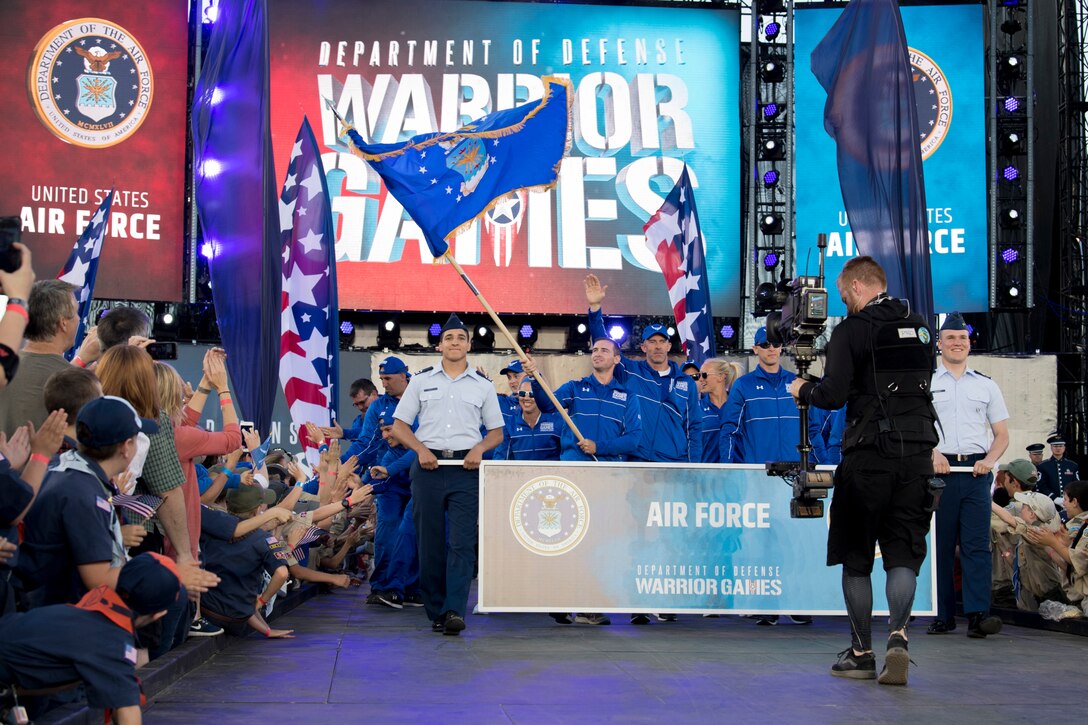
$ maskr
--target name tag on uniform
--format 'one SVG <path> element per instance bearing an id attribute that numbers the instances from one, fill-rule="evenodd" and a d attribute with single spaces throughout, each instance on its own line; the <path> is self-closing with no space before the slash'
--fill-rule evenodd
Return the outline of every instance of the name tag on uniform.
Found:
<path id="1" fill-rule="evenodd" d="M 550 422 L 542 422 L 540 428 L 541 432 L 554 432 L 554 423 Z"/>
<path id="2" fill-rule="evenodd" d="M 96 506 L 101 509 L 107 512 L 111 512 L 112 508 L 111 504 L 106 500 L 100 497 L 96 497 Z"/>
<path id="3" fill-rule="evenodd" d="M 677 380 L 675 384 L 676 389 L 686 392 L 688 391 L 688 382 L 681 380 Z"/>
<path id="4" fill-rule="evenodd" d="M 912 328 L 898 328 L 898 337 L 901 339 L 916 339 L 918 336 L 916 330 Z"/>
<path id="5" fill-rule="evenodd" d="M 620 391 L 614 391 L 612 396 L 614 400 L 627 401 L 627 393 Z"/>

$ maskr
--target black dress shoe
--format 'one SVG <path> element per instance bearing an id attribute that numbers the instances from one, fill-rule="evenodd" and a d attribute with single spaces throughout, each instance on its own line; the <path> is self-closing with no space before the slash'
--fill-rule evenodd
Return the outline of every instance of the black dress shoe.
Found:
<path id="1" fill-rule="evenodd" d="M 991 615 L 985 615 L 980 612 L 968 614 L 969 621 L 967 635 L 969 638 L 984 638 L 988 635 L 1000 633 L 1002 627 L 1002 621 L 999 617 Z"/>
<path id="2" fill-rule="evenodd" d="M 444 615 L 444 624 L 443 635 L 458 636 L 466 627 L 464 619 L 456 612 L 450 611 Z"/>
<path id="3" fill-rule="evenodd" d="M 950 633 L 956 629 L 956 625 L 954 621 L 947 621 L 936 619 L 930 625 L 927 630 L 927 634 L 932 635 L 937 635 Z"/>

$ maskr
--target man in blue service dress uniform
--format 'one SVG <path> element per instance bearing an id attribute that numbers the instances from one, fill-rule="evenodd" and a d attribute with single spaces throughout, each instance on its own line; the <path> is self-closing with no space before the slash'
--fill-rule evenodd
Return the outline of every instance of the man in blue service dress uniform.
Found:
<path id="1" fill-rule="evenodd" d="M 1035 490 L 1060 502 L 1066 486 L 1074 481 L 1078 480 L 1079 468 L 1077 463 L 1065 457 L 1066 443 L 1064 436 L 1057 434 L 1048 437 L 1047 442 L 1051 447 L 1051 457 L 1038 464 L 1039 481 Z"/>
<path id="2" fill-rule="evenodd" d="M 948 315 L 939 333 L 940 359 L 932 379 L 931 389 L 940 424 L 940 441 L 933 455 L 935 473 L 944 479 L 946 486 L 936 517 L 937 618 L 927 630 L 927 634 L 944 634 L 955 630 L 955 594 L 953 572 L 957 542 L 962 573 L 963 610 L 968 618 L 968 637 L 981 638 L 1001 631 L 1001 619 L 989 615 L 992 579 L 992 559 L 990 549 L 990 515 L 992 472 L 1006 449 L 1009 441 L 1007 422 L 1009 415 L 1000 389 L 990 378 L 969 368 L 967 361 L 971 345 L 966 323 L 957 311 Z M 972 469 L 970 473 L 949 473 L 950 467 L 966 467 Z"/>
<path id="3" fill-rule="evenodd" d="M 393 436 L 419 456 L 411 470 L 411 484 L 420 566 L 420 582 L 425 608 L 434 631 L 457 636 L 465 627 L 464 617 L 475 561 L 479 499 L 478 469 L 485 452 L 495 448 L 502 440 L 503 418 L 492 382 L 470 368 L 466 359 L 471 345 L 467 328 L 454 313 L 443 327 L 437 348 L 442 357 L 439 365 L 422 370 L 413 377 L 395 410 Z M 461 465 L 438 465 L 440 461 L 461 461 Z M 418 419 L 418 429 L 413 433 L 412 426 Z M 449 529 L 447 550 L 446 517 Z M 482 437 L 481 426 L 488 432 Z"/>

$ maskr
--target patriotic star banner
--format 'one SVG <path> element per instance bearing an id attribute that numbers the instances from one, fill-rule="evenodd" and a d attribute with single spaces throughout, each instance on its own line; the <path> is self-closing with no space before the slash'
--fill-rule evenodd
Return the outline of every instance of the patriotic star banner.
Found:
<path id="1" fill-rule="evenodd" d="M 104 238 L 110 221 L 110 210 L 115 192 L 111 190 L 106 196 L 76 242 L 63 268 L 56 278 L 80 288 L 75 292 L 78 305 L 79 325 L 73 347 L 65 355 L 66 359 L 71 360 L 78 350 L 85 336 Z"/>
<path id="2" fill-rule="evenodd" d="M 792 614 L 845 615 L 840 567 L 827 567 L 828 506 L 822 519 L 792 519 L 788 511 L 792 488 L 769 476 L 762 466 L 646 463 L 511 462 L 485 461 L 480 467 L 479 606 L 483 612 L 563 612 Z M 919 616 L 935 612 L 934 534 L 931 527 L 912 610 Z M 874 616 L 887 614 L 883 562 L 878 548 L 873 573 Z"/>
<path id="3" fill-rule="evenodd" d="M 463 0 L 401 0 L 379 6 L 352 0 L 324 0 L 318 3 L 269 0 L 271 114 L 277 173 L 281 180 L 300 115 L 309 115 L 322 151 L 334 213 L 340 302 L 343 308 L 432 312 L 437 298 L 449 309 L 473 309 L 473 293 L 434 260 L 419 218 L 405 208 L 379 173 L 337 141 L 340 114 L 370 144 L 397 144 L 431 133 L 451 134 L 493 113 L 533 106 L 545 95 L 545 76 L 568 78 L 572 87 L 571 148 L 561 162 L 555 187 L 538 193 L 512 192 L 446 241 L 453 256 L 499 313 L 584 314 L 584 276 L 594 272 L 609 286 L 608 314 L 665 315 L 672 309 L 666 296 L 644 294 L 660 285 L 658 263 L 645 244 L 642 227 L 675 185 L 686 162 L 693 188 L 698 191 L 713 310 L 718 315 L 740 314 L 741 203 L 740 9 L 720 3 L 609 4 Z M 492 168 L 468 198 L 484 194 Z M 456 176 L 452 191 L 471 180 Z M 396 283 L 372 284 L 375 274 Z"/>
<path id="4" fill-rule="evenodd" d="M 796 98 L 796 231 L 798 274 L 816 274 L 817 234 L 828 234 L 825 275 L 831 284 L 847 260 L 859 254 L 876 254 L 881 229 L 901 229 L 902 264 L 886 265 L 890 293 L 904 297 L 911 291 L 895 278 L 923 279 L 923 259 L 928 252 L 934 308 L 939 311 L 985 311 L 988 307 L 988 247 L 984 9 L 979 3 L 894 7 L 894 3 L 881 4 L 887 20 L 879 20 L 872 2 L 844 7 L 798 7 L 795 14 Z M 909 155 L 893 151 L 907 126 L 902 120 L 907 108 L 891 94 L 893 82 L 912 85 L 918 124 L 915 138 L 924 170 L 924 196 L 911 188 L 906 176 L 887 179 L 894 166 L 914 167 Z M 833 30 L 840 52 L 808 65 L 807 60 Z M 908 49 L 888 55 L 881 52 L 900 44 L 894 13 L 899 12 Z M 847 314 L 837 295 L 830 295 L 829 315 Z M 847 203 L 865 195 L 871 201 L 859 209 L 848 208 Z M 889 42 L 864 53 L 878 33 Z M 877 178 L 887 180 L 883 188 L 865 189 Z M 820 80 L 831 82 L 832 91 L 825 91 Z M 824 122 L 835 130 L 832 138 Z"/>
<path id="5" fill-rule="evenodd" d="M 308 422 L 327 427 L 337 416 L 337 383 L 339 379 L 339 348 L 336 273 L 332 250 L 334 238 L 324 171 L 309 121 L 304 118 L 290 154 L 290 161 L 279 203 L 280 226 L 282 238 L 282 271 L 280 360 L 279 375 L 293 423 L 302 426 Z M 316 463 L 317 449 L 307 447 L 307 458 Z"/>
<path id="6" fill-rule="evenodd" d="M 548 189 L 555 184 L 560 162 L 569 148 L 569 120 L 573 91 L 569 80 L 545 76 L 543 96 L 538 102 L 490 114 L 452 133 L 423 134 L 399 144 L 368 144 L 356 129 L 347 128 L 352 152 L 369 162 L 383 179 L 389 191 L 401 204 L 423 231 L 428 248 L 433 256 L 442 257 L 449 247 L 447 240 L 496 204 L 507 210 L 519 199 L 510 193 L 521 190 Z"/>
<path id="7" fill-rule="evenodd" d="M 700 367 L 705 360 L 716 356 L 705 253 L 694 196 L 686 165 L 680 178 L 661 207 L 644 226 L 646 243 L 661 268 L 680 337 L 687 357 Z"/>

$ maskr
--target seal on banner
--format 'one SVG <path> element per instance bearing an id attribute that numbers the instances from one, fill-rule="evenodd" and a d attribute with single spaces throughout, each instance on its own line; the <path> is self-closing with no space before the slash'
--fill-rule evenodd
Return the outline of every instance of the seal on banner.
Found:
<path id="1" fill-rule="evenodd" d="M 915 98 L 920 128 L 920 143 L 923 160 L 932 155 L 939 147 L 947 135 L 951 126 L 953 111 L 953 100 L 952 93 L 945 74 L 932 58 L 914 48 L 908 48 L 908 55 L 912 70 Z"/>
<path id="2" fill-rule="evenodd" d="M 552 475 L 535 478 L 522 485 L 513 498 L 510 515 L 510 523 L 516 539 L 528 550 L 541 556 L 558 556 L 573 550 L 582 540 L 588 528 L 590 516 L 588 504 L 581 490 L 572 482 L 564 478 Z"/>
<path id="3" fill-rule="evenodd" d="M 27 87 L 35 113 L 46 128 L 63 141 L 86 148 L 106 148 L 122 142 L 135 133 L 147 116 L 153 97 L 153 76 L 147 56 L 138 41 L 126 30 L 113 22 L 97 18 L 82 18 L 64 22 L 48 31 L 35 46 L 28 69 Z"/>

